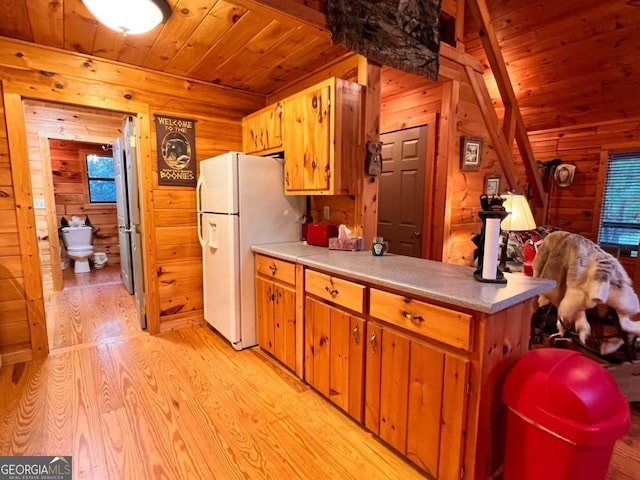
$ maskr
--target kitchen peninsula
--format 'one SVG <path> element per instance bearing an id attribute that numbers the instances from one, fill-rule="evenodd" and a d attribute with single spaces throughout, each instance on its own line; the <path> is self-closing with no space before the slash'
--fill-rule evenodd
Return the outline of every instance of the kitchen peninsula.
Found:
<path id="1" fill-rule="evenodd" d="M 473 268 L 396 255 L 373 256 L 369 251 L 356 252 L 334 251 L 295 242 L 252 246 L 255 255 L 258 343 L 320 393 L 428 474 L 439 479 L 487 479 L 500 468 L 504 447 L 505 408 L 499 399 L 505 373 L 528 348 L 530 320 L 534 305 L 533 297 L 554 287 L 555 282 L 507 273 L 507 285 L 479 283 L 473 279 Z"/>

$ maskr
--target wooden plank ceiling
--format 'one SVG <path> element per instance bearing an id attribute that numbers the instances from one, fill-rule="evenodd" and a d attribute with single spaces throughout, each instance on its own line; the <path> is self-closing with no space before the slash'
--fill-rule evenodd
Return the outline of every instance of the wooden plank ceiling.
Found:
<path id="1" fill-rule="evenodd" d="M 8 0 L 0 11 L 0 35 L 48 46 L 70 50 L 180 76 L 267 95 L 276 93 L 287 85 L 335 62 L 348 53 L 344 48 L 331 44 L 328 33 L 317 27 L 312 27 L 267 7 L 266 3 L 322 9 L 323 0 L 248 0 L 168 0 L 173 12 L 167 23 L 146 34 L 125 37 L 104 27 L 95 20 L 80 0 Z M 609 121 L 637 116 L 640 111 L 640 97 L 633 92 L 640 91 L 640 37 L 635 30 L 640 23 L 640 0 L 618 0 L 607 2 L 600 0 L 509 0 L 487 0 L 496 33 L 520 106 L 527 131 Z M 474 22 L 467 13 L 465 33 L 466 50 L 488 65 Z M 492 96 L 499 106 L 499 96 L 489 71 L 486 76 Z"/>
<path id="2" fill-rule="evenodd" d="M 325 66 L 349 53 L 340 45 L 331 45 L 328 32 L 305 25 L 291 17 L 247 0 L 168 0 L 173 12 L 168 21 L 146 34 L 125 36 L 110 30 L 98 22 L 80 0 L 14 0 L 4 4 L 0 17 L 0 35 L 95 56 L 145 68 L 267 95 L 292 82 Z"/>
<path id="3" fill-rule="evenodd" d="M 524 119 L 526 130 L 531 131 L 613 121 L 640 116 L 640 96 L 636 94 L 640 89 L 640 36 L 637 29 L 640 24 L 640 0 L 540 0 L 533 2 L 529 0 L 486 0 L 501 50 Z M 486 67 L 488 62 L 471 16 L 467 12 L 465 34 L 466 51 L 479 58 Z M 485 76 L 492 96 L 498 103 L 500 97 L 490 72 Z"/>

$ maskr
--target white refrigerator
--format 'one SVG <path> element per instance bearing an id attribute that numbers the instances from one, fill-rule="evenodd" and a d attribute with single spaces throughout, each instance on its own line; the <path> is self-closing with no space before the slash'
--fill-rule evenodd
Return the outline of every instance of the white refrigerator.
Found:
<path id="1" fill-rule="evenodd" d="M 301 216 L 306 208 L 306 197 L 284 195 L 283 174 L 283 160 L 275 158 L 250 156 L 235 152 L 230 152 L 200 162 L 200 173 L 197 184 L 198 232 L 203 254 L 204 318 L 209 324 L 229 341 L 237 351 L 257 344 L 255 297 L 254 263 L 250 245 L 300 240 Z"/>

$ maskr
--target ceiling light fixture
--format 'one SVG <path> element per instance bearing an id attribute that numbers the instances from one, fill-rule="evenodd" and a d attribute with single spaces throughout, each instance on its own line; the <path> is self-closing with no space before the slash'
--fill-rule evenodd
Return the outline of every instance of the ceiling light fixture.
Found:
<path id="1" fill-rule="evenodd" d="M 83 2 L 89 10 L 98 20 L 109 28 L 124 34 L 138 34 L 145 33 L 151 30 L 168 19 L 171 13 L 171 9 L 165 0 L 83 0 Z"/>

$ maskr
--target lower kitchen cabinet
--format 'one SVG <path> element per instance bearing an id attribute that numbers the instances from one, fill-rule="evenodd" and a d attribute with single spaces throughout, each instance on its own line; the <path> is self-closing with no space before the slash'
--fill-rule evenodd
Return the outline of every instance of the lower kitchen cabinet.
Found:
<path id="1" fill-rule="evenodd" d="M 468 402 L 469 360 L 406 334 L 392 327 L 369 321 L 367 326 L 365 416 L 365 426 L 400 453 L 434 477 L 442 479 L 460 479 L 463 471 L 466 416 Z"/>
<path id="2" fill-rule="evenodd" d="M 438 480 L 483 480 L 499 477 L 504 457 L 507 410 L 501 399 L 502 384 L 510 368 L 528 351 L 530 318 L 533 311 L 533 292 L 553 287 L 541 279 L 522 279 L 524 287 L 514 280 L 504 296 L 512 303 L 491 313 L 472 305 L 464 307 L 457 302 L 445 302 L 438 298 L 438 289 L 422 295 L 394 289 L 375 276 L 376 283 L 367 281 L 371 268 L 370 257 L 362 256 L 362 267 L 353 266 L 355 257 L 348 258 L 355 275 L 346 275 L 339 254 L 331 253 L 326 257 L 327 267 L 322 269 L 322 255 L 311 257 L 312 266 L 297 265 L 256 255 L 256 267 L 260 345 L 292 368 L 285 358 L 296 358 L 296 374 L 417 467 Z M 445 266 L 447 280 L 459 284 L 461 292 L 476 291 L 479 296 L 485 288 L 456 266 Z M 406 264 L 400 257 L 388 256 L 389 263 L 397 259 L 399 274 L 388 264 L 389 276 L 400 284 L 404 281 Z M 444 268 L 416 259 L 427 270 Z M 292 318 L 297 317 L 288 328 L 276 319 Z"/>
<path id="3" fill-rule="evenodd" d="M 296 363 L 296 302 L 295 279 L 295 265 L 288 262 L 272 259 L 256 254 L 256 315 L 258 344 L 291 369 L 295 371 Z"/>
<path id="4" fill-rule="evenodd" d="M 305 303 L 305 381 L 359 422 L 362 422 L 363 394 L 365 320 L 352 315 L 341 309 L 307 296 Z"/>

